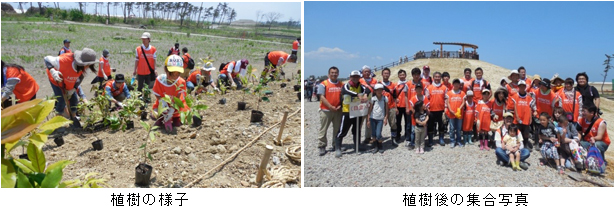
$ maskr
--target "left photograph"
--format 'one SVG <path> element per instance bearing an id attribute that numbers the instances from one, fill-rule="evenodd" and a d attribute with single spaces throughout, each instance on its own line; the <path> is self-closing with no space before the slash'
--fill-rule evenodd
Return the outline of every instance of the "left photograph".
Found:
<path id="1" fill-rule="evenodd" d="M 300 2 L 69 2 L 2 2 L 1 19 L 2 99 L 2 188 L 132 188 L 139 187 L 162 188 L 301 188 L 301 82 L 301 38 L 302 10 Z"/>

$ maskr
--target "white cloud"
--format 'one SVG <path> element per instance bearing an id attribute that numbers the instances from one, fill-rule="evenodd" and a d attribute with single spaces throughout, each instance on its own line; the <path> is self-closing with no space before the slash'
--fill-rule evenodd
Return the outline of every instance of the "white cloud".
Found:
<path id="1" fill-rule="evenodd" d="M 372 57 L 371 59 L 376 60 L 382 60 L 384 59 L 380 56 L 374 56 L 376 57 Z"/>
<path id="2" fill-rule="evenodd" d="M 305 57 L 307 58 L 328 59 L 352 59 L 357 58 L 359 57 L 358 53 L 350 53 L 343 50 L 337 47 L 332 48 L 324 47 L 319 47 L 318 50 L 305 53 Z"/>

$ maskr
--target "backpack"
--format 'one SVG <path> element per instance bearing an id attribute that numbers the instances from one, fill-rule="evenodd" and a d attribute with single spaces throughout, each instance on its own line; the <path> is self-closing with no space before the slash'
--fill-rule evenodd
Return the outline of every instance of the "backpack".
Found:
<path id="1" fill-rule="evenodd" d="M 229 62 L 223 63 L 225 62 L 221 63 L 221 64 L 218 70 L 219 70 L 220 73 L 223 69 L 228 63 Z"/>
<path id="2" fill-rule="evenodd" d="M 593 145 L 589 147 L 586 160 L 585 159 L 585 164 L 588 170 L 588 172 L 596 174 L 603 174 L 605 171 L 606 165 L 602 156 L 600 152 L 596 146 L 594 145 Z"/>
<path id="3" fill-rule="evenodd" d="M 195 65 L 195 64 L 194 60 L 190 57 L 187 59 L 189 59 L 187 65 L 187 69 L 194 69 Z"/>

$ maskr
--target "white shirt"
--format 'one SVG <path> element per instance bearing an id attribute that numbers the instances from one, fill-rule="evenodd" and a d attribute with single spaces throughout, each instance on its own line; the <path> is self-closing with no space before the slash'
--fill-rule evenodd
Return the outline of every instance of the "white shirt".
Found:
<path id="1" fill-rule="evenodd" d="M 382 96 L 381 100 L 378 100 L 377 96 L 373 96 L 371 100 L 371 104 L 373 104 L 372 112 L 370 116 L 371 119 L 380 120 L 384 120 L 385 115 L 385 111 L 388 101 L 387 97 L 383 96 Z"/>

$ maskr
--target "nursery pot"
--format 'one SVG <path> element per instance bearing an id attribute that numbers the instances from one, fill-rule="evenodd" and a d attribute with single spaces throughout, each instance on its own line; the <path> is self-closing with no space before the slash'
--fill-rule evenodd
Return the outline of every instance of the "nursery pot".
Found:
<path id="1" fill-rule="evenodd" d="M 262 119 L 264 115 L 264 113 L 260 111 L 254 110 L 252 110 L 250 122 L 253 123 L 257 123 L 262 122 Z"/>
<path id="2" fill-rule="evenodd" d="M 103 148 L 103 144 L 102 140 L 98 140 L 93 142 L 92 141 L 92 145 L 94 149 L 95 150 L 102 150 Z"/>
<path id="3" fill-rule="evenodd" d="M 63 145 L 64 143 L 63 137 L 61 136 L 57 137 L 54 139 L 54 141 L 58 147 Z"/>
<path id="4" fill-rule="evenodd" d="M 246 103 L 244 102 L 238 102 L 238 110 L 245 110 L 246 108 Z"/>
<path id="5" fill-rule="evenodd" d="M 282 83 L 280 84 L 281 88 L 285 88 L 286 87 L 286 83 Z"/>
<path id="6" fill-rule="evenodd" d="M 301 101 L 301 92 L 297 92 L 297 95 L 298 101 Z"/>
<path id="7" fill-rule="evenodd" d="M 153 168 L 149 165 L 141 163 L 135 169 L 135 184 L 141 186 L 148 186 L 150 183 L 150 179 Z"/>
<path id="8" fill-rule="evenodd" d="M 141 114 L 141 120 L 147 120 L 147 115 L 149 114 L 145 111 L 142 111 Z"/>
<path id="9" fill-rule="evenodd" d="M 201 118 L 197 116 L 192 116 L 192 125 L 195 127 L 200 126 L 202 123 L 202 118 Z"/>
<path id="10" fill-rule="evenodd" d="M 294 85 L 293 88 L 294 86 L 294 91 L 300 91 L 301 87 L 300 85 Z"/>
<path id="11" fill-rule="evenodd" d="M 19 159 L 24 159 L 29 160 L 28 155 L 26 154 L 21 154 L 23 155 L 19 155 Z"/>
<path id="12" fill-rule="evenodd" d="M 134 122 L 132 121 L 126 121 L 126 123 L 127 127 L 125 128 L 130 129 L 134 128 Z"/>
<path id="13" fill-rule="evenodd" d="M 226 104 L 226 100 L 227 99 L 223 98 L 219 100 L 219 104 Z"/>

